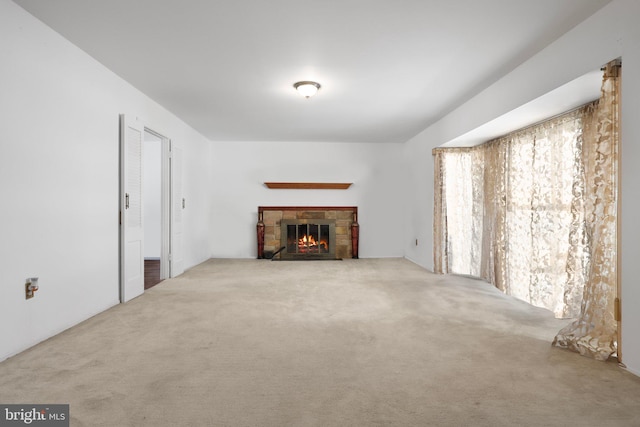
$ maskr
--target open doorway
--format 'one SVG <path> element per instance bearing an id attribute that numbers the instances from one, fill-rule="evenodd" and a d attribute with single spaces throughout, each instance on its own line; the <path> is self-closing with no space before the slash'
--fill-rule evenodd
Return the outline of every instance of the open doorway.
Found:
<path id="1" fill-rule="evenodd" d="M 181 161 L 181 151 L 177 149 L 173 154 L 170 139 L 146 127 L 142 121 L 135 116 L 121 115 L 120 156 L 120 300 L 124 303 L 142 294 L 146 288 L 165 279 L 182 273 L 182 210 L 185 204 L 182 198 Z M 148 287 L 145 286 L 145 259 L 151 261 Z"/>
<path id="2" fill-rule="evenodd" d="M 165 278 L 162 274 L 162 238 L 163 234 L 162 223 L 162 138 L 145 128 L 143 142 L 143 175 L 142 179 L 143 215 L 143 232 L 144 238 L 143 242 L 144 254 L 144 289 L 146 290 L 161 282 Z"/>

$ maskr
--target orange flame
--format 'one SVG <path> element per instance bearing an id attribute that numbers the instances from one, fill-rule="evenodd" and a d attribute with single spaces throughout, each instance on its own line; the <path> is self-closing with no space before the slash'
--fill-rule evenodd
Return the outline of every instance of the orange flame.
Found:
<path id="1" fill-rule="evenodd" d="M 323 239 L 317 242 L 312 235 L 307 236 L 306 233 L 303 237 L 298 240 L 298 247 L 300 251 L 304 252 L 311 251 L 315 252 L 319 250 L 322 251 L 328 251 L 328 243 L 326 239 Z"/>

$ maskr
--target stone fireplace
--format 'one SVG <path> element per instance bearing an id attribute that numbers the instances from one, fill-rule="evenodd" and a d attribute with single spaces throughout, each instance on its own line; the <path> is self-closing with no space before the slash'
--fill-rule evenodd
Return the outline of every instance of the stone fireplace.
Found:
<path id="1" fill-rule="evenodd" d="M 258 207 L 257 237 L 258 247 L 258 259 L 307 260 L 358 258 L 359 227 L 357 221 L 357 207 Z"/>

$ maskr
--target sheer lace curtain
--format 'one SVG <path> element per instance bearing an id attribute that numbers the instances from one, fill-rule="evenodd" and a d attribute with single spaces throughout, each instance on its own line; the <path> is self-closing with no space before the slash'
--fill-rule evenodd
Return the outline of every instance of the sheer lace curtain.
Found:
<path id="1" fill-rule="evenodd" d="M 560 331 L 554 340 L 554 345 L 571 349 L 603 361 L 617 353 L 617 321 L 614 316 L 617 291 L 617 221 L 618 169 L 620 93 L 620 64 L 613 61 L 605 67 L 601 98 L 598 104 L 587 112 L 583 134 L 584 146 L 582 157 L 585 173 L 583 209 L 585 213 L 585 231 L 589 254 L 589 262 L 586 267 L 586 279 L 579 317 L 571 324 Z"/>
<path id="2" fill-rule="evenodd" d="M 605 70 L 601 99 L 574 111 L 473 148 L 435 148 L 434 263 L 436 272 L 466 274 L 484 278 L 506 293 L 552 311 L 557 317 L 578 319 L 558 334 L 554 343 L 604 360 L 616 351 L 616 323 L 613 319 L 613 305 L 616 294 L 616 232 L 618 80 L 614 63 Z"/>

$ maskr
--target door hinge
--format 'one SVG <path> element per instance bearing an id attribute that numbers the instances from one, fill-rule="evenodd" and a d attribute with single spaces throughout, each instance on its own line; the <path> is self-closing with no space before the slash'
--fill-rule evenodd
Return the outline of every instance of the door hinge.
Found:
<path id="1" fill-rule="evenodd" d="M 119 225 L 122 225 L 122 212 L 120 209 L 119 214 Z"/>
<path id="2" fill-rule="evenodd" d="M 620 322 L 621 320 L 621 302 L 620 298 L 616 297 L 614 303 L 614 317 L 616 321 Z"/>

